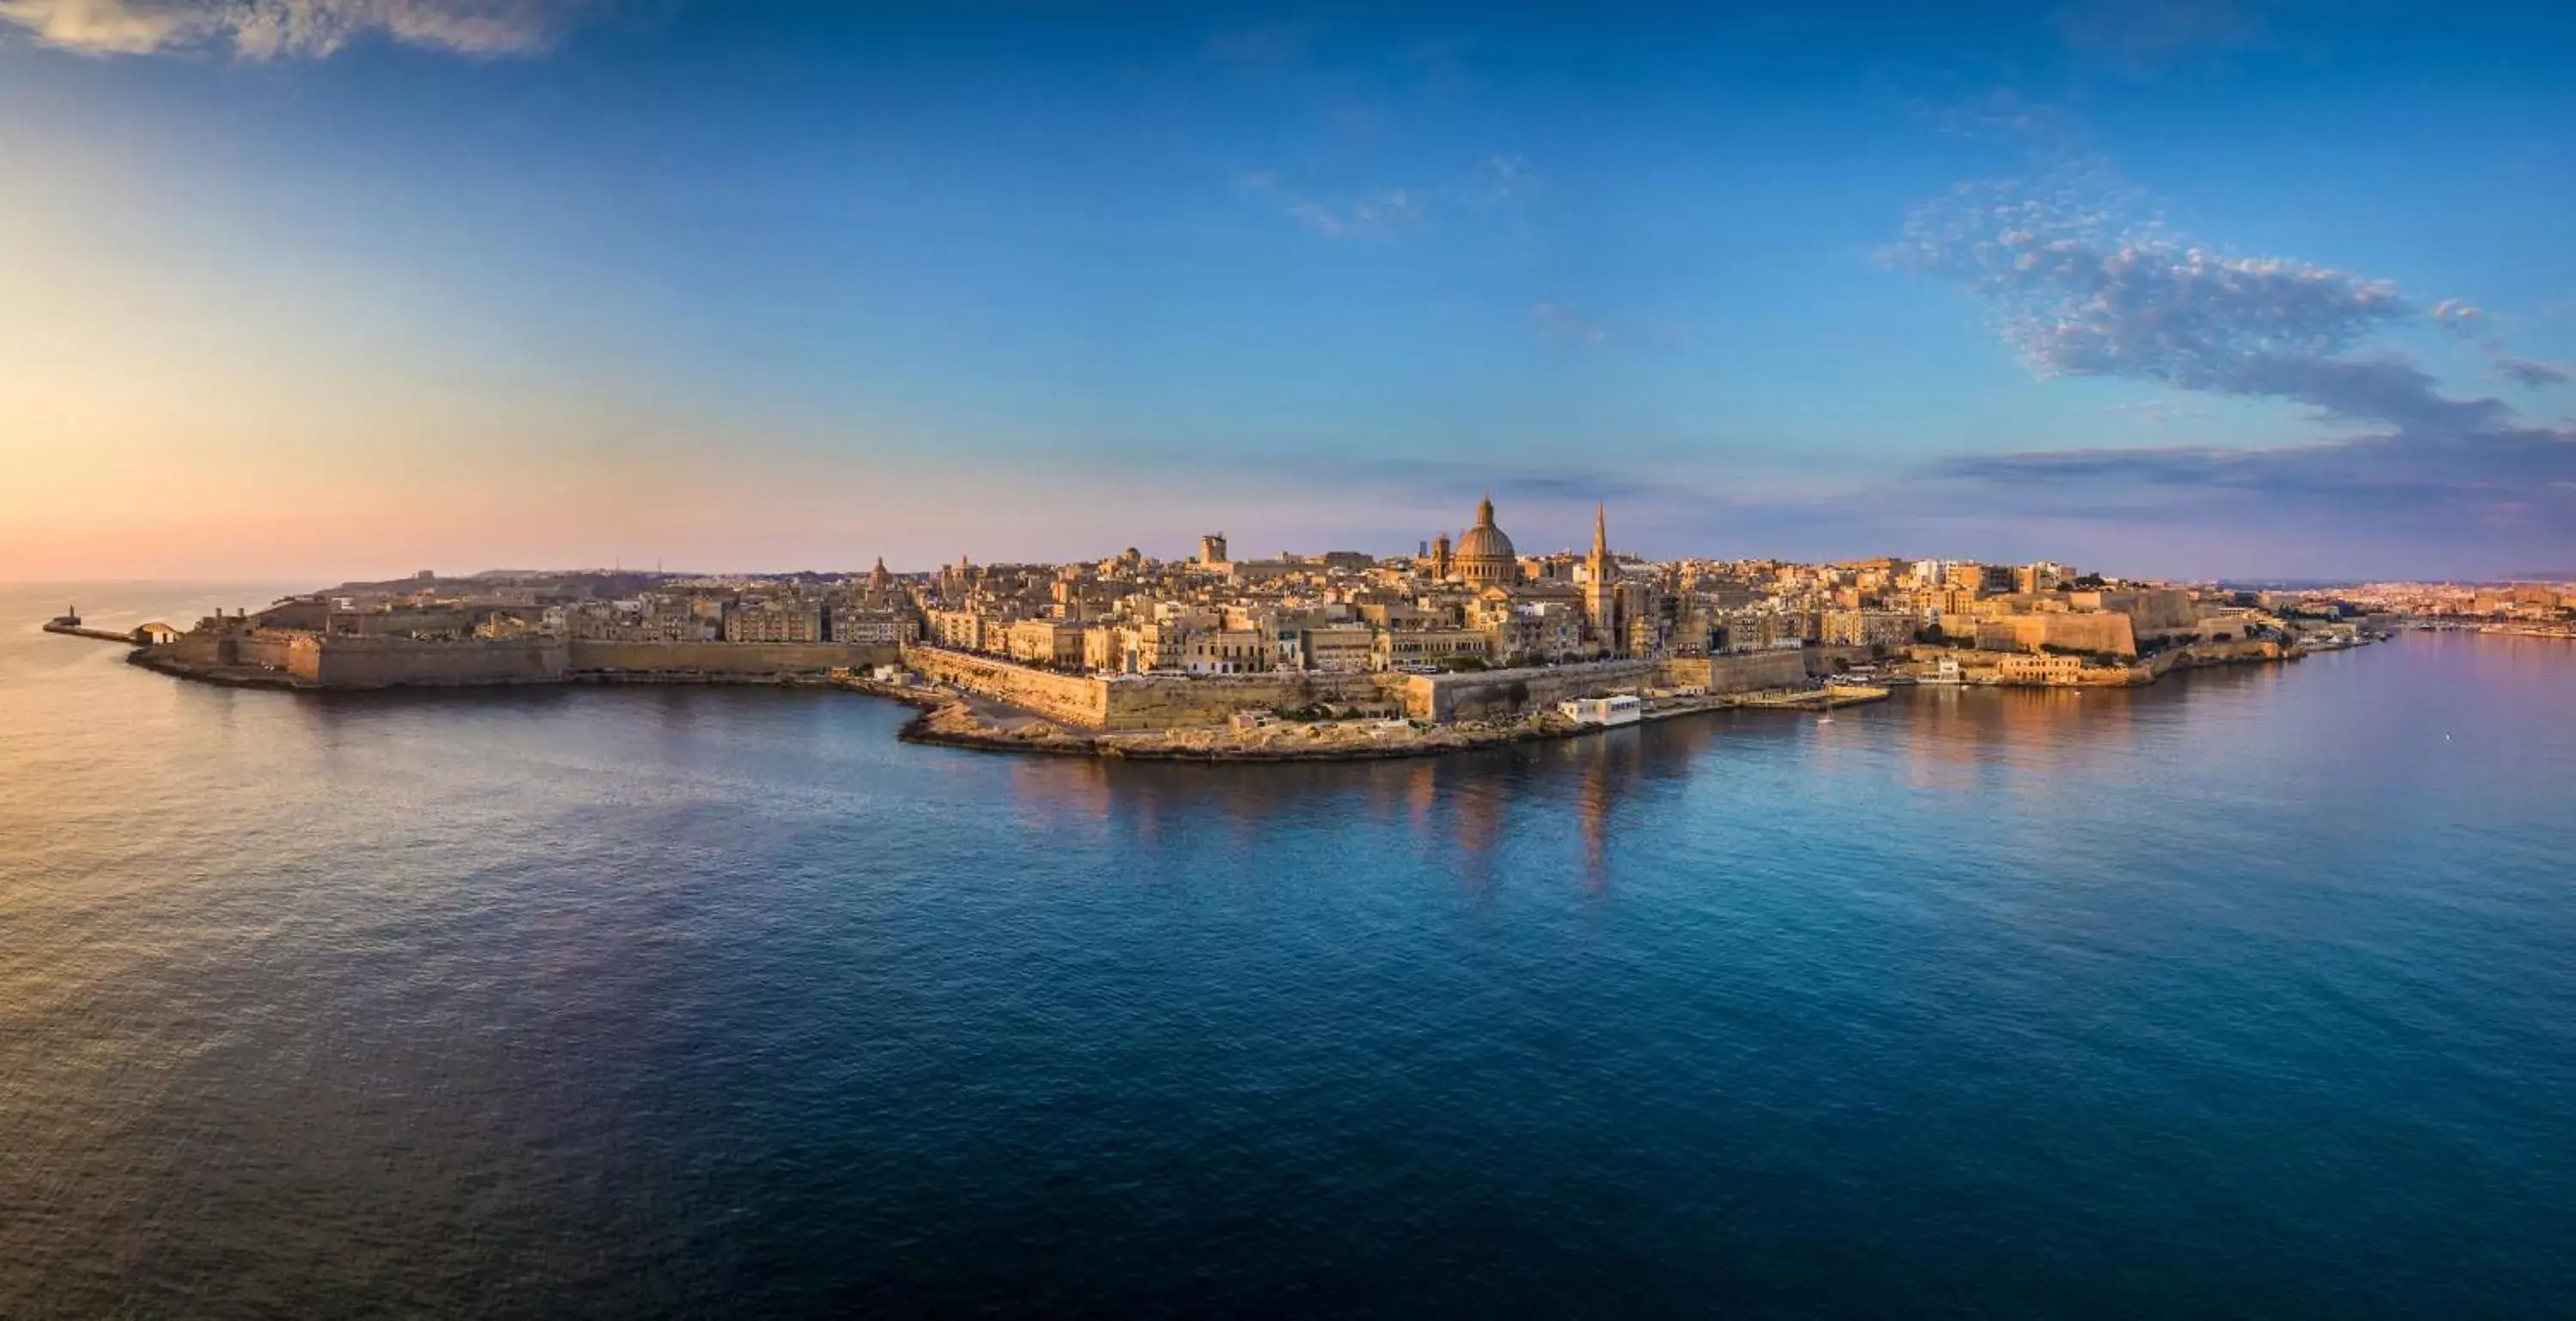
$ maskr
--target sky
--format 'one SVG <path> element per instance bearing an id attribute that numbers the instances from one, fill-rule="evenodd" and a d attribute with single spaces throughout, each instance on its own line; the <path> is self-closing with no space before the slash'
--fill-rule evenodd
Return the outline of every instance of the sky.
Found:
<path id="1" fill-rule="evenodd" d="M 546 0 L 0 0 L 0 580 L 339 578 L 514 566 L 780 570 L 1191 553 L 1198 533 L 1225 531 L 1236 551 L 1404 550 L 1465 525 L 1487 491 L 1523 552 L 1586 545 L 1599 500 L 1619 549 L 1664 556 L 2051 558 L 2132 576 L 2283 578 L 2576 575 L 2576 13 L 2538 4 L 2093 0 L 2024 4 L 1312 5 Z"/>

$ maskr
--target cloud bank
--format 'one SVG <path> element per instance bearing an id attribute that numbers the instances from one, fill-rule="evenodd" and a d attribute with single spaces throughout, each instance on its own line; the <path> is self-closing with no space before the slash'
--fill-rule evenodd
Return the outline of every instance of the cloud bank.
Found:
<path id="1" fill-rule="evenodd" d="M 2576 553 L 2576 432 L 2520 424 L 2501 400 L 2448 394 L 2420 365 L 2378 343 L 2383 334 L 2412 323 L 2467 329 L 2485 314 L 2456 298 L 2420 306 L 2391 283 L 2292 258 L 2237 256 L 2170 231 L 2089 165 L 2043 172 L 2037 180 L 1971 184 L 1917 208 L 1884 257 L 1892 264 L 1958 285 L 1983 305 L 1998 333 L 2041 378 L 2090 377 L 2153 382 L 2191 393 L 2302 404 L 2335 433 L 2308 445 L 2252 450 L 2194 446 L 1971 456 L 1936 464 L 1932 476 L 1972 485 L 2023 511 L 2111 507 L 2142 516 L 2251 519 L 2331 512 L 2426 539 L 2472 534 L 2531 553 Z M 2556 383 L 2553 365 L 2513 359 L 2503 370 L 2528 385 Z"/>
<path id="2" fill-rule="evenodd" d="M 91 55 L 141 55 L 223 50 L 245 60 L 326 57 L 362 38 L 379 37 L 413 46 L 487 58 L 531 55 L 550 49 L 570 26 L 605 0 L 0 0 L 0 23 L 21 29 L 46 45 Z"/>

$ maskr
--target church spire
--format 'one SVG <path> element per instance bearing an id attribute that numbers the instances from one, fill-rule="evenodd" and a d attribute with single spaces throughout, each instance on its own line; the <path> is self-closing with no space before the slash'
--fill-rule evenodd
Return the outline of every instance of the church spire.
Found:
<path id="1" fill-rule="evenodd" d="M 1606 502 L 1596 502 L 1596 533 L 1592 553 L 1596 560 L 1606 560 L 1609 554 L 1606 539 Z"/>

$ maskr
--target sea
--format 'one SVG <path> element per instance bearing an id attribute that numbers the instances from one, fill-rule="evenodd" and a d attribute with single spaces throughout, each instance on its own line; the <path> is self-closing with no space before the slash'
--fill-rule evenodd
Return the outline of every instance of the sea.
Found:
<path id="1" fill-rule="evenodd" d="M 904 708 L 839 690 L 652 686 L 315 695 L 196 686 L 132 668 L 113 645 L 38 631 L 68 604 L 113 627 L 265 603 L 289 585 L 0 587 L 0 1315 L 10 1318 L 976 1316 L 2564 1317 L 2576 1313 L 2576 643 L 2423 633 L 2291 664 L 2193 672 L 2136 692 L 1918 688 L 1835 716 L 1726 712 L 1505 750 L 1369 764 L 1200 766 L 1025 757 L 900 744 Z"/>

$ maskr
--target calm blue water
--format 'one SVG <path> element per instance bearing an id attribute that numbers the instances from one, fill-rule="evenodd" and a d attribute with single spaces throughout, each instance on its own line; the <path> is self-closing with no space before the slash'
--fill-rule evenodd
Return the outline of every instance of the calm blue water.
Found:
<path id="1" fill-rule="evenodd" d="M 189 686 L 122 666 L 112 646 L 34 633 L 62 593 L 0 588 L 0 1316 L 655 1316 L 819 1313 L 2566 1316 L 2576 1291 L 2576 645 L 2429 635 L 2285 668 L 2200 673 L 2139 694 L 1918 693 L 1819 724 L 1751 712 L 1449 760 L 1318 768 L 1119 766 L 900 746 L 901 709 L 843 693 L 612 689 L 321 698 Z M 117 624 L 266 600 L 261 590 L 87 589 L 84 612 Z"/>

